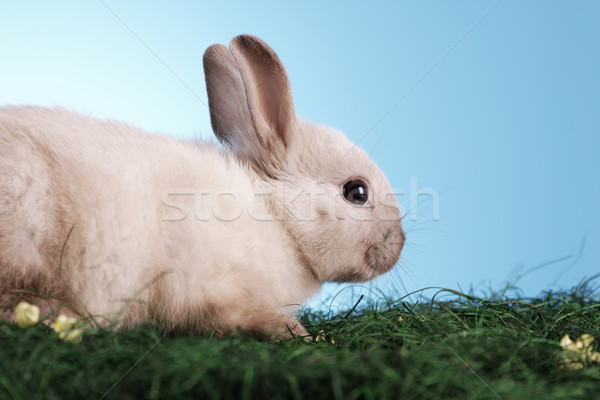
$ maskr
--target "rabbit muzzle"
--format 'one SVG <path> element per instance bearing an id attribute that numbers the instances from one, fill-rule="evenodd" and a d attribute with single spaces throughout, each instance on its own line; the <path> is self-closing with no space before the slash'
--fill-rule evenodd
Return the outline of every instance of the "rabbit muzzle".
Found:
<path id="1" fill-rule="evenodd" d="M 391 270 L 399 260 L 401 252 L 404 246 L 405 240 L 405 235 L 400 220 L 397 220 L 390 225 L 377 227 L 380 232 L 380 238 L 379 242 L 368 247 L 364 257 L 366 264 L 373 269 L 373 277 L 383 274 Z"/>

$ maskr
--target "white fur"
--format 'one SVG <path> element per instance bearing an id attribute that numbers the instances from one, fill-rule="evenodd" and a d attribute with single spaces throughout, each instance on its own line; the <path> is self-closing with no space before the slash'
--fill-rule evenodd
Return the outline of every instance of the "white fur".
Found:
<path id="1" fill-rule="evenodd" d="M 301 335 L 307 332 L 292 318 L 299 305 L 318 290 L 323 281 L 367 280 L 394 267 L 404 242 L 398 208 L 386 180 L 366 154 L 349 142 L 341 132 L 296 120 L 287 76 L 275 53 L 259 39 L 242 35 L 232 41 L 231 52 L 222 46 L 212 46 L 204 56 L 213 128 L 225 147 L 211 143 L 184 142 L 165 136 L 151 135 L 122 123 L 103 121 L 58 108 L 8 107 L 0 109 L 0 295 L 5 308 L 27 289 L 40 298 L 58 299 L 72 311 L 118 321 L 121 327 L 152 319 L 174 327 L 190 326 L 224 333 L 236 327 L 258 334 L 281 334 L 288 328 Z M 339 194 L 343 183 L 355 177 L 368 181 L 373 196 L 365 206 L 352 205 Z"/>

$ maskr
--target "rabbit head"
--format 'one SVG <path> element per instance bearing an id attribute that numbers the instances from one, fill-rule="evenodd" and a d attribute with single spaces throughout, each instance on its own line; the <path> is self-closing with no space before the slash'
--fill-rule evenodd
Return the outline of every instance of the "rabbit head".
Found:
<path id="1" fill-rule="evenodd" d="M 246 163 L 256 174 L 256 188 L 265 194 L 275 222 L 280 223 L 292 240 L 303 262 L 319 281 L 364 281 L 391 270 L 398 260 L 404 243 L 400 211 L 388 181 L 367 154 L 348 140 L 344 134 L 334 129 L 302 121 L 296 118 L 288 76 L 276 53 L 260 39 L 247 35 L 239 35 L 232 40 L 229 49 L 221 45 L 212 45 L 204 54 L 204 65 L 212 126 L 217 137 L 242 163 Z"/>

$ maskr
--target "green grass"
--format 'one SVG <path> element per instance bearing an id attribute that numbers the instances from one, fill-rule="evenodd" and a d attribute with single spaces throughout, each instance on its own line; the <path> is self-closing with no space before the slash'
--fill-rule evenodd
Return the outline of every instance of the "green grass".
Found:
<path id="1" fill-rule="evenodd" d="M 50 329 L 41 324 L 24 329 L 7 322 L 0 322 L 0 398 L 31 399 L 77 398 L 94 399 L 181 398 L 310 399 L 321 398 L 344 399 L 588 399 L 600 397 L 600 365 L 595 364 L 578 371 L 570 371 L 560 367 L 560 338 L 567 333 L 574 339 L 585 332 L 600 338 L 600 303 L 591 290 L 584 287 L 565 293 L 547 293 L 536 299 L 480 299 L 451 291 L 431 292 L 432 300 L 415 304 L 400 301 L 379 310 L 368 307 L 328 319 L 315 314 L 306 314 L 302 320 L 311 333 L 322 336 L 318 342 L 306 342 L 299 339 L 276 343 L 260 342 L 242 335 L 225 338 L 165 336 L 157 326 L 116 332 L 105 330 L 86 331 L 83 342 L 76 344 L 60 341 Z"/>

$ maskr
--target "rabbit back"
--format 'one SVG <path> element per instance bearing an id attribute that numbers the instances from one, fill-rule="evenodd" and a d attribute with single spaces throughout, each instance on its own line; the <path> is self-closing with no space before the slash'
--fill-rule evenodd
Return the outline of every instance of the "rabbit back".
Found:
<path id="1" fill-rule="evenodd" d="M 265 203 L 255 192 L 260 190 L 260 180 L 253 178 L 253 170 L 211 143 L 178 141 L 172 138 L 149 134 L 121 123 L 102 121 L 61 109 L 52 110 L 34 107 L 17 107 L 0 110 L 0 167 L 0 281 L 5 291 L 17 288 L 30 288 L 56 296 L 76 295 L 75 306 L 81 303 L 90 314 L 108 316 L 127 308 L 121 324 L 127 325 L 148 318 L 173 321 L 193 309 L 198 314 L 215 313 L 214 320 L 230 319 L 235 327 L 235 310 L 245 312 L 239 304 L 247 302 L 251 292 L 253 308 L 268 308 L 272 304 L 289 304 L 315 290 L 317 282 L 306 284 L 313 278 L 296 265 L 293 247 Z M 256 291 L 257 287 L 270 287 L 269 291 Z"/>

